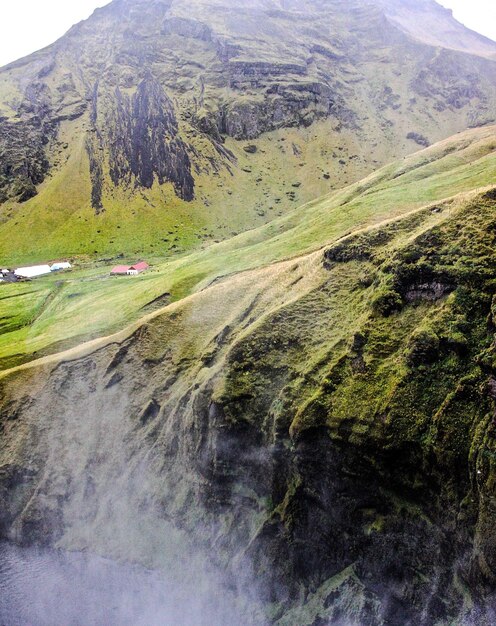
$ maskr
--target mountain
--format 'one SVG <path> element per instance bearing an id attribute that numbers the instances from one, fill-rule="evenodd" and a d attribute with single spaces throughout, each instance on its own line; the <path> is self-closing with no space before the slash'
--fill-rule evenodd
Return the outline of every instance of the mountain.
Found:
<path id="1" fill-rule="evenodd" d="M 432 0 L 252 0 L 114 0 L 50 47 L 0 70 L 0 261 L 4 264 L 73 256 L 73 269 L 25 282 L 0 284 L 0 540 L 21 546 L 20 570 L 0 566 L 0 623 L 69 622 L 65 595 L 41 547 L 58 562 L 68 555 L 70 585 L 83 588 L 81 623 L 287 626 L 492 626 L 496 621 L 496 537 L 494 487 L 496 479 L 496 45 L 460 25 Z M 131 263 L 146 257 L 151 270 L 135 277 L 109 277 L 116 256 Z M 94 618 L 95 598 L 86 584 L 95 578 L 111 597 L 102 619 Z M 157 584 L 168 601 L 131 619 L 137 595 L 146 603 Z M 4 594 L 38 614 L 28 618 L 4 612 Z M 143 568 L 146 593 L 136 593 L 134 581 Z M 36 579 L 34 591 L 22 581 Z"/>
<path id="2" fill-rule="evenodd" d="M 379 166 L 462 130 L 496 121 L 496 44 L 464 28 L 434 1 L 380 0 L 342 2 L 335 0 L 228 2 L 212 0 L 114 0 L 51 46 L 0 70 L 0 254 L 2 263 L 12 264 L 70 255 L 111 256 L 145 254 L 158 257 L 208 245 L 286 214 L 292 208 L 365 176 Z"/>

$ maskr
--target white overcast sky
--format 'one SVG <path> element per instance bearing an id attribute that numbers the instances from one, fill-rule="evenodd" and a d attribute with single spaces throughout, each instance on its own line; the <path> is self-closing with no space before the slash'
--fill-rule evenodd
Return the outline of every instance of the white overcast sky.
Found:
<path id="1" fill-rule="evenodd" d="M 104 6 L 109 0 L 0 0 L 0 67 L 8 63 L 48 45 L 64 34 L 72 25 L 88 17 L 95 8 Z M 453 9 L 457 19 L 471 28 L 496 40 L 496 0 L 439 0 L 441 4 Z"/>

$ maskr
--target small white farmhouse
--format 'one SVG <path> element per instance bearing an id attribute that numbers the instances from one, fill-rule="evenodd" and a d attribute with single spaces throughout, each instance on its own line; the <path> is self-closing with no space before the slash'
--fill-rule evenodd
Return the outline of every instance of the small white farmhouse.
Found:
<path id="1" fill-rule="evenodd" d="M 148 263 L 142 261 L 128 268 L 127 274 L 130 275 L 135 276 L 149 269 L 149 267 Z"/>
<path id="2" fill-rule="evenodd" d="M 50 268 L 52 272 L 57 271 L 67 270 L 72 268 L 72 265 L 68 262 L 58 262 L 53 264 L 52 263 L 51 268 Z"/>
<path id="3" fill-rule="evenodd" d="M 34 266 L 15 269 L 14 273 L 17 277 L 24 278 L 33 278 L 45 275 L 50 274 L 51 270 L 49 265 L 40 265 L 38 266 Z"/>

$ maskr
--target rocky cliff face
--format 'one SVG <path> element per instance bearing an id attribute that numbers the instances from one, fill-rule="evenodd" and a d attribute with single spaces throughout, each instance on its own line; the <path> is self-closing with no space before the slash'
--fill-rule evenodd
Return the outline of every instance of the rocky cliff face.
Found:
<path id="1" fill-rule="evenodd" d="M 424 625 L 458 623 L 489 625 L 494 621 L 495 540 L 493 519 L 494 443 L 494 226 L 495 190 L 433 205 L 382 226 L 347 237 L 324 251 L 218 282 L 193 297 L 170 306 L 128 335 L 84 356 L 73 353 L 2 378 L 0 484 L 2 535 L 21 542 L 42 542 L 73 549 L 88 549 L 157 566 L 164 557 L 163 541 L 174 528 L 210 551 L 212 561 L 231 573 L 249 562 L 254 574 L 249 586 L 271 624 Z"/>
<path id="2" fill-rule="evenodd" d="M 116 225 L 153 209 L 159 213 L 142 219 L 160 219 L 160 212 L 179 211 L 195 224 L 201 219 L 218 232 L 227 212 L 230 228 L 245 228 L 270 218 L 268 211 L 278 203 L 283 210 L 367 173 L 385 161 L 418 148 L 412 137 L 421 134 L 430 143 L 463 128 L 493 121 L 496 97 L 496 63 L 481 57 L 475 37 L 443 13 L 443 23 L 453 24 L 466 53 L 453 50 L 449 41 L 439 50 L 404 32 L 404 20 L 427 26 L 440 9 L 433 1 L 416 8 L 406 2 L 262 2 L 249 6 L 207 2 L 115 0 L 47 49 L 7 67 L 0 72 L 0 192 L 3 242 L 23 247 L 16 234 L 19 229 L 48 219 L 77 228 L 76 214 L 89 223 L 94 234 L 102 226 L 96 218 L 106 212 L 111 227 L 106 240 L 116 242 L 113 251 L 130 245 Z M 262 165 L 273 159 L 273 142 L 289 142 L 284 167 L 270 171 L 270 185 L 262 189 Z M 63 195 L 76 166 L 81 182 L 75 194 Z M 302 175 L 312 182 L 295 192 L 291 187 Z M 94 251 L 90 235 L 82 239 L 84 252 Z M 246 162 L 246 141 L 255 142 L 255 148 Z M 130 206 L 125 217 L 115 209 L 118 203 Z M 211 177 L 216 176 L 225 193 L 218 194 Z M 496 45 L 486 41 L 484 49 L 489 57 Z M 21 206 L 39 192 L 42 196 L 25 207 Z M 53 230 L 42 233 L 50 241 L 56 236 Z M 319 122 L 323 125 L 313 133 L 309 129 Z M 225 209 L 235 201 L 236 211 Z M 247 185 L 251 193 L 239 191 Z"/>

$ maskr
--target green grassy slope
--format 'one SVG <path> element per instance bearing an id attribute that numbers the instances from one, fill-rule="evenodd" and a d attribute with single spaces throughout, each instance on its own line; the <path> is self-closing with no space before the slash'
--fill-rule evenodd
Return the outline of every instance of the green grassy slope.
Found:
<path id="1" fill-rule="evenodd" d="M 154 256 L 177 255 L 188 250 L 204 247 L 282 216 L 300 205 L 368 174 L 374 166 L 366 157 L 366 149 L 348 129 L 333 138 L 333 123 L 321 120 L 308 129 L 286 129 L 273 132 L 251 141 L 227 140 L 226 147 L 236 156 L 236 163 L 215 173 L 207 172 L 197 176 L 197 197 L 192 204 L 177 198 L 170 184 L 137 193 L 130 189 L 115 189 L 107 200 L 105 212 L 97 217 L 90 203 L 91 190 L 88 159 L 83 142 L 73 151 L 40 187 L 38 195 L 24 204 L 5 205 L 0 211 L 0 263 L 10 266 L 39 262 L 62 256 L 73 258 L 92 258 L 115 257 L 123 253 Z M 387 149 L 378 147 L 373 151 L 374 161 L 385 162 Z M 71 123 L 67 131 L 75 141 L 81 130 L 78 124 Z M 257 147 L 257 153 L 247 153 L 243 148 L 249 145 Z M 339 155 L 346 165 L 336 164 L 334 155 Z M 198 145 L 198 149 L 209 155 L 208 146 Z"/>
<path id="2" fill-rule="evenodd" d="M 200 251 L 171 258 L 151 257 L 154 262 L 152 271 L 137 278 L 109 279 L 108 273 L 110 266 L 104 263 L 77 268 L 71 273 L 39 279 L 34 285 L 38 290 L 39 305 L 33 305 L 33 293 L 24 294 L 24 285 L 14 285 L 0 291 L 0 317 L 6 319 L 3 333 L 0 337 L 0 355 L 4 368 L 120 329 L 149 311 L 148 304 L 167 294 L 176 302 L 206 287 L 219 278 L 273 264 L 285 259 L 301 257 L 352 233 L 416 211 L 427 205 L 459 206 L 476 194 L 478 189 L 490 186 L 496 179 L 496 138 L 494 126 L 465 132 L 384 168 L 360 182 L 300 208 L 266 225 Z M 16 312 L 14 320 L 11 305 L 11 295 L 16 295 Z M 435 221 L 445 214 L 433 212 L 430 218 Z M 41 306 L 46 290 L 52 296 Z M 16 318 L 25 319 L 24 323 L 15 322 Z"/>

